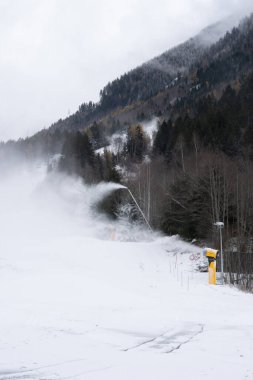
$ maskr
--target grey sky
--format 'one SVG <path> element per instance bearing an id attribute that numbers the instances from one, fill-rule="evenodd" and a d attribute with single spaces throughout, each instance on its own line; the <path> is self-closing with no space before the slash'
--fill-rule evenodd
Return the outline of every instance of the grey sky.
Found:
<path id="1" fill-rule="evenodd" d="M 0 139 L 24 137 L 62 118 L 75 111 L 82 102 L 90 100 L 97 101 L 99 97 L 99 90 L 108 82 L 128 70 L 161 53 L 195 34 L 204 27 L 231 14 L 253 9 L 252 0 L 104 0 L 0 0 Z"/>

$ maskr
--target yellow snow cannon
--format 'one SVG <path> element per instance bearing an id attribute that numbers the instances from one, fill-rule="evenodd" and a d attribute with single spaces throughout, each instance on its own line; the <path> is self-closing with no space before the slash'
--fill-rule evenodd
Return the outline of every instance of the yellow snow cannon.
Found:
<path id="1" fill-rule="evenodd" d="M 218 253 L 218 250 L 213 249 L 209 248 L 205 248 L 204 251 L 204 253 L 207 258 L 209 263 L 208 270 L 208 280 L 209 284 L 214 285 L 216 285 L 216 261 Z"/>

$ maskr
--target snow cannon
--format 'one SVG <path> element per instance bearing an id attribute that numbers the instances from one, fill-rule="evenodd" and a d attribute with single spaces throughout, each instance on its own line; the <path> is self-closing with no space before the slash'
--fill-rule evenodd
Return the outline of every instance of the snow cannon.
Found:
<path id="1" fill-rule="evenodd" d="M 205 248 L 204 250 L 204 254 L 207 258 L 209 263 L 208 270 L 208 280 L 209 284 L 214 285 L 216 285 L 216 261 L 218 253 L 218 250 L 216 250 L 209 248 Z"/>

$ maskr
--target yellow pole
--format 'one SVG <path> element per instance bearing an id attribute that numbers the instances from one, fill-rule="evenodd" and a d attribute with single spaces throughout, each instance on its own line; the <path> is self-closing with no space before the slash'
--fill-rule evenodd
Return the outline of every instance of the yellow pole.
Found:
<path id="1" fill-rule="evenodd" d="M 214 285 L 216 285 L 216 261 L 212 261 L 212 263 L 211 261 L 208 268 L 209 280 L 209 284 Z"/>

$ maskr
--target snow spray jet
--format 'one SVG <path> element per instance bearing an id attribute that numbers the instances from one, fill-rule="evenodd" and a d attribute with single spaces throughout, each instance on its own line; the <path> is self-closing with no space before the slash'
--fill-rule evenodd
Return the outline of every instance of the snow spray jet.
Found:
<path id="1" fill-rule="evenodd" d="M 154 232 L 153 231 L 145 215 L 138 204 L 136 199 L 128 187 L 124 186 L 122 186 L 118 188 L 123 188 L 127 190 L 131 196 L 133 200 L 141 214 L 147 225 L 150 230 L 150 231 Z"/>

